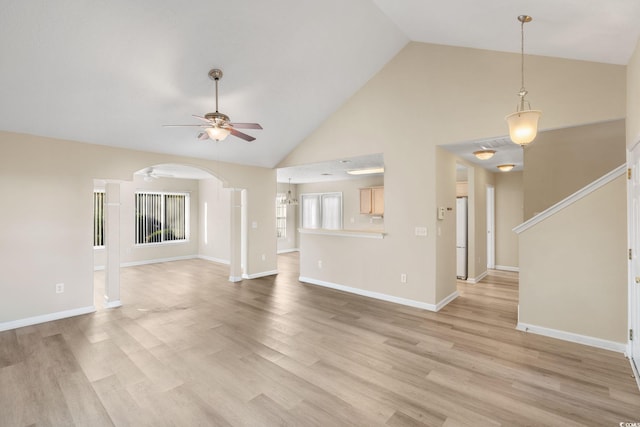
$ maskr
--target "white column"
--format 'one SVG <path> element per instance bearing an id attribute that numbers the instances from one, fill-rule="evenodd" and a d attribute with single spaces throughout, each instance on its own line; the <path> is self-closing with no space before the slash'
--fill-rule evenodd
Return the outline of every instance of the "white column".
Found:
<path id="1" fill-rule="evenodd" d="M 242 205 L 241 190 L 237 189 L 233 189 L 231 193 L 230 234 L 230 272 L 229 281 L 234 282 L 242 281 L 241 249 L 242 223 Z"/>
<path id="2" fill-rule="evenodd" d="M 106 253 L 105 284 L 105 307 L 109 308 L 113 308 L 121 306 L 120 295 L 120 183 L 107 183 L 105 187 L 105 197 L 106 199 L 104 212 L 105 214 L 105 249 Z"/>

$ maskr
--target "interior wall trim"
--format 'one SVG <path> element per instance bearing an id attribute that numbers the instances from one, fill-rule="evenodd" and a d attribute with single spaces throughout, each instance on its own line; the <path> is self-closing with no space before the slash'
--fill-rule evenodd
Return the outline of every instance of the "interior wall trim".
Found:
<path id="1" fill-rule="evenodd" d="M 519 267 L 507 266 L 499 265 L 495 265 L 495 269 L 497 270 L 513 272 L 518 272 L 520 271 Z"/>
<path id="2" fill-rule="evenodd" d="M 578 201 L 617 178 L 625 173 L 627 166 L 623 164 L 606 174 L 557 203 L 521 224 L 511 229 L 518 234 L 522 233 L 532 227 L 560 211 Z"/>
<path id="3" fill-rule="evenodd" d="M 277 254 L 282 254 L 295 252 L 299 252 L 299 248 L 289 248 L 291 249 L 285 249 L 279 250 L 278 249 Z"/>
<path id="4" fill-rule="evenodd" d="M 230 261 L 213 257 L 202 255 L 198 255 L 197 258 L 225 265 L 230 265 Z"/>
<path id="5" fill-rule="evenodd" d="M 469 283 L 473 284 L 477 284 L 478 283 L 488 275 L 488 271 L 485 270 L 485 271 L 478 276 L 474 278 L 468 278 L 466 281 Z"/>
<path id="6" fill-rule="evenodd" d="M 242 277 L 244 279 L 254 279 L 278 274 L 278 270 L 270 270 L 272 271 L 268 271 L 250 274 L 243 274 Z"/>
<path id="7" fill-rule="evenodd" d="M 376 292 L 369 291 L 361 289 L 302 276 L 300 276 L 299 281 L 310 284 L 321 286 L 346 292 L 354 294 L 384 301 L 422 309 L 430 311 L 437 312 L 453 300 L 459 295 L 457 291 L 452 293 L 436 304 L 432 304 Z"/>
<path id="8" fill-rule="evenodd" d="M 549 337 L 594 347 L 626 354 L 627 347 L 626 343 L 621 343 L 583 335 L 565 331 L 553 329 L 525 323 L 518 322 L 516 329 L 524 332 L 528 332 Z"/>
<path id="9" fill-rule="evenodd" d="M 85 307 L 41 315 L 5 322 L 0 322 L 0 332 L 47 322 L 96 312 L 95 306 L 89 306 Z"/>

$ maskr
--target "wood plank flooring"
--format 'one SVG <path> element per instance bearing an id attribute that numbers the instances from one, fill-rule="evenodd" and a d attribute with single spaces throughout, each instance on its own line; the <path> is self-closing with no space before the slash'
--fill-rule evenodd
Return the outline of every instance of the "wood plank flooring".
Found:
<path id="1" fill-rule="evenodd" d="M 122 269 L 123 307 L 0 333 L 0 426 L 465 426 L 530 425 L 553 426 L 617 426 L 622 422 L 640 422 L 640 395 L 624 355 L 516 331 L 517 274 L 494 271 L 479 285 L 457 284 L 461 295 L 438 314 L 299 283 L 297 253 L 279 256 L 279 275 L 235 284 L 227 281 L 227 268 L 204 260 L 189 260 Z M 102 273 L 96 273 L 96 284 L 103 283 Z"/>

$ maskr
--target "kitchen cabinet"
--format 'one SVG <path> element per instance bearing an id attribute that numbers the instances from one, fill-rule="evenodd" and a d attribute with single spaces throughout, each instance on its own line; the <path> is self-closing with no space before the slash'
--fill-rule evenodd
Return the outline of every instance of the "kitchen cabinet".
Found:
<path id="1" fill-rule="evenodd" d="M 379 215 L 384 215 L 384 187 L 369 187 L 360 189 L 360 214 Z"/>

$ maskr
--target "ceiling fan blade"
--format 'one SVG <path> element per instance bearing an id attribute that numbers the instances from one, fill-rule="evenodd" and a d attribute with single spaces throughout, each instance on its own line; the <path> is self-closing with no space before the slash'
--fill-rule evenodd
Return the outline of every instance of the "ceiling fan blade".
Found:
<path id="1" fill-rule="evenodd" d="M 235 136 L 242 139 L 246 140 L 248 142 L 254 141 L 256 138 L 246 134 L 238 131 L 232 128 L 231 127 L 230 133 Z"/>
<path id="2" fill-rule="evenodd" d="M 200 140 L 204 140 L 209 139 L 209 137 L 207 133 L 205 132 L 199 132 L 197 135 L 197 139 Z"/>
<path id="3" fill-rule="evenodd" d="M 186 124 L 182 125 L 182 124 L 180 125 L 161 125 L 164 127 L 201 127 L 205 128 L 210 126 L 202 124 Z"/>
<path id="4" fill-rule="evenodd" d="M 236 128 L 243 129 L 263 129 L 261 125 L 256 123 L 240 123 L 232 122 L 234 123 L 230 123 L 230 125 Z"/>
<path id="5" fill-rule="evenodd" d="M 207 123 L 211 124 L 211 121 L 208 119 L 204 117 L 193 114 L 192 117 L 194 117 Z"/>

